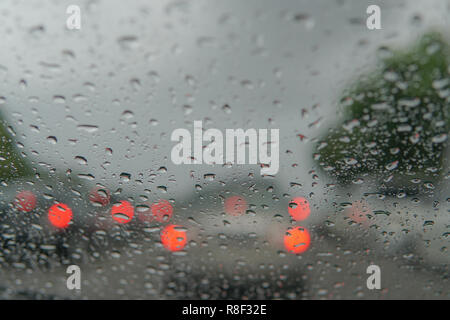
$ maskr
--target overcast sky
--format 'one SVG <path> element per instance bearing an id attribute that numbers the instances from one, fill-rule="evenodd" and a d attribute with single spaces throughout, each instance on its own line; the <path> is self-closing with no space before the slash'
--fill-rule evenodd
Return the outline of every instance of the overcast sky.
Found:
<path id="1" fill-rule="evenodd" d="M 183 191 L 190 192 L 194 183 L 203 181 L 203 173 L 216 173 L 221 180 L 260 171 L 256 166 L 242 166 L 236 170 L 205 166 L 174 166 L 170 160 L 171 132 L 178 127 L 192 130 L 193 120 L 203 120 L 205 128 L 280 128 L 280 171 L 276 178 L 280 185 L 288 191 L 290 181 L 311 186 L 312 153 L 313 141 L 299 141 L 297 134 L 303 134 L 309 139 L 317 137 L 337 119 L 336 106 L 342 91 L 360 74 L 374 69 L 376 49 L 383 43 L 401 47 L 432 27 L 449 31 L 449 0 L 424 1 L 202 1 L 80 1 L 82 27 L 79 31 L 65 29 L 66 8 L 72 1 L 3 1 L 0 5 L 2 48 L 0 54 L 1 94 L 7 99 L 1 108 L 8 121 L 15 129 L 28 154 L 37 161 L 65 170 L 70 167 L 76 172 L 93 174 L 97 181 L 117 188 L 121 171 L 132 174 L 132 180 L 124 187 L 133 189 L 133 182 L 142 172 L 144 181 L 150 180 L 150 171 L 165 165 L 169 172 L 154 178 L 156 185 L 166 185 L 171 196 Z M 365 27 L 366 9 L 369 4 L 380 4 L 382 12 L 382 30 L 370 31 Z M 74 160 L 77 155 L 87 159 L 87 165 Z M 195 170 L 194 179 L 189 178 L 191 170 Z M 113 150 L 112 156 L 106 152 L 106 147 Z M 413 19 L 414 14 L 420 15 L 420 21 Z M 52 140 L 48 136 L 56 136 L 57 144 Z M 301 117 L 301 109 L 308 111 Z"/>

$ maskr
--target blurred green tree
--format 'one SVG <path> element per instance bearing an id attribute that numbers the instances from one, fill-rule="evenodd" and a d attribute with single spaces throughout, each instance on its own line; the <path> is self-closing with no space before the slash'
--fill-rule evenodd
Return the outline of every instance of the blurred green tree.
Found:
<path id="1" fill-rule="evenodd" d="M 8 181 L 28 176 L 32 174 L 32 170 L 29 164 L 20 153 L 13 138 L 13 131 L 8 129 L 6 122 L 0 113 L 0 180 L 4 181 Z"/>
<path id="2" fill-rule="evenodd" d="M 380 182 L 379 189 L 418 189 L 409 182 L 414 179 L 436 181 L 444 174 L 445 154 L 450 123 L 450 80 L 449 47 L 439 33 L 432 32 L 423 36 L 410 49 L 394 51 L 384 48 L 379 50 L 383 55 L 380 68 L 370 75 L 363 77 L 345 93 L 340 106 L 343 110 L 343 120 L 337 127 L 330 129 L 326 136 L 317 144 L 315 157 L 321 168 L 337 179 L 339 183 L 345 185 L 357 179 L 367 176 L 375 177 Z"/>

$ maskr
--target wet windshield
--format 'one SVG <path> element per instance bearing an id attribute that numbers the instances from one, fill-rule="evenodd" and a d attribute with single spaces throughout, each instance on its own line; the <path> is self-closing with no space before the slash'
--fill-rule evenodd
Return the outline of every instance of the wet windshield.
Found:
<path id="1" fill-rule="evenodd" d="M 284 299 L 449 298 L 449 157 L 448 138 L 450 123 L 450 1 L 378 1 L 374 9 L 368 0 L 306 1 L 83 1 L 78 3 L 41 1 L 3 1 L 0 5 L 2 48 L 0 55 L 0 298 L 61 299 Z M 67 278 L 81 272 L 80 282 Z"/>

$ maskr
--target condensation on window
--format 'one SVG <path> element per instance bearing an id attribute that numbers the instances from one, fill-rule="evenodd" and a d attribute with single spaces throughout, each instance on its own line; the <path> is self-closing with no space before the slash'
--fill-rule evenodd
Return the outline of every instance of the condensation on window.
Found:
<path id="1" fill-rule="evenodd" d="M 79 1 L 74 10 L 71 2 L 32 1 L 2 1 L 0 7 L 2 48 L 0 55 L 0 293 L 2 299 L 349 299 L 449 298 L 449 208 L 450 49 L 450 1 L 376 1 L 381 11 L 381 29 L 370 30 L 366 24 L 369 1 L 349 0 L 323 1 Z M 370 287 L 371 266 L 377 266 L 381 276 L 381 286 Z M 78 266 L 80 282 L 71 288 L 69 266 Z"/>

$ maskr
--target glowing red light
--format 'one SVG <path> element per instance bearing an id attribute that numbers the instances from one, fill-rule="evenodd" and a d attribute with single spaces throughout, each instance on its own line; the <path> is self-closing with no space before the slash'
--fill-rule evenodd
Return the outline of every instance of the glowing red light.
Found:
<path id="1" fill-rule="evenodd" d="M 120 203 L 115 203 L 111 209 L 111 214 L 114 220 L 119 223 L 124 224 L 129 223 L 132 219 L 134 215 L 134 208 L 129 201 L 120 201 Z"/>
<path id="2" fill-rule="evenodd" d="M 309 202 L 303 197 L 297 197 L 293 199 L 292 199 L 289 204 L 288 211 L 292 218 L 296 221 L 300 221 L 304 220 L 308 218 L 311 212 Z"/>
<path id="3" fill-rule="evenodd" d="M 187 241 L 187 235 L 185 229 L 178 225 L 168 225 L 162 230 L 161 235 L 161 241 L 166 249 L 173 252 L 183 250 L 186 245 Z"/>
<path id="4" fill-rule="evenodd" d="M 247 204 L 246 200 L 242 197 L 238 196 L 234 196 L 227 198 L 225 201 L 224 208 L 225 206 L 225 212 L 233 216 L 237 216 L 241 215 L 245 213 L 247 209 Z"/>
<path id="5" fill-rule="evenodd" d="M 65 204 L 61 203 L 57 204 L 55 204 L 51 206 L 48 212 L 48 218 L 52 225 L 58 228 L 64 228 L 68 227 L 70 222 L 71 222 L 73 215 L 71 208 Z"/>
<path id="6" fill-rule="evenodd" d="M 171 218 L 173 214 L 173 208 L 171 204 L 166 200 L 159 200 L 159 202 L 152 205 L 151 208 L 152 213 L 155 219 L 159 222 L 168 222 Z"/>
<path id="7" fill-rule="evenodd" d="M 90 191 L 89 196 L 89 200 L 94 204 L 98 204 L 102 206 L 107 206 L 110 202 L 110 193 L 108 189 L 100 187 L 96 187 Z"/>
<path id="8" fill-rule="evenodd" d="M 33 192 L 29 191 L 20 191 L 16 196 L 14 201 L 14 205 L 18 211 L 29 212 L 35 209 L 36 205 L 37 199 Z"/>
<path id="9" fill-rule="evenodd" d="M 306 251 L 309 247 L 311 242 L 310 235 L 307 229 L 303 227 L 295 227 L 293 228 L 289 228 L 286 232 L 284 238 L 284 243 L 285 247 L 288 252 L 296 254 L 300 254 Z"/>
<path id="10" fill-rule="evenodd" d="M 356 223 L 360 224 L 361 226 L 366 227 L 370 226 L 370 221 L 368 217 L 368 216 L 372 215 L 372 211 L 369 206 L 367 202 L 363 200 L 359 200 L 361 201 L 356 201 L 352 202 L 352 207 L 345 210 L 347 217 L 349 218 Z"/>

